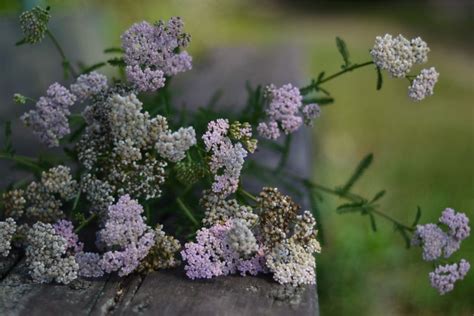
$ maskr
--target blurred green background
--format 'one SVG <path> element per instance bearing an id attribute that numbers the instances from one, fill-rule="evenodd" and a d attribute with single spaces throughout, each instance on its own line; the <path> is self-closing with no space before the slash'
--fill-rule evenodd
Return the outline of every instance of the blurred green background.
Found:
<path id="1" fill-rule="evenodd" d="M 134 21 L 163 19 L 178 15 L 184 18 L 187 30 L 193 35 L 190 51 L 198 60 L 214 47 L 226 45 L 253 45 L 261 47 L 275 43 L 286 43 L 304 48 L 305 58 L 301 61 L 307 81 L 324 69 L 327 73 L 338 71 L 341 62 L 335 46 L 335 35 L 346 39 L 353 62 L 369 61 L 368 51 L 377 35 L 402 33 L 407 37 L 422 36 L 430 45 L 429 66 L 435 66 L 441 75 L 433 97 L 419 103 L 412 103 L 407 96 L 407 81 L 385 78 L 383 90 L 375 91 L 375 72 L 370 68 L 359 70 L 329 83 L 327 87 L 336 99 L 336 103 L 323 108 L 322 116 L 314 126 L 315 146 L 314 161 L 315 181 L 333 186 L 344 182 L 360 159 L 370 151 L 375 155 L 374 164 L 354 190 L 370 197 L 382 188 L 389 192 L 382 201 L 382 210 L 403 222 L 411 224 L 418 204 L 423 210 L 421 223 L 436 221 L 443 209 L 447 206 L 466 213 L 474 220 L 474 90 L 472 29 L 474 11 L 471 1 L 356 1 L 352 2 L 318 1 L 171 0 L 78 0 L 72 1 L 53 0 L 43 1 L 57 10 L 89 12 L 100 10 L 104 28 L 97 30 L 111 40 L 103 45 L 118 44 L 120 33 Z M 367 218 L 356 215 L 337 215 L 335 209 L 342 201 L 326 197 L 322 206 L 322 216 L 325 238 L 323 253 L 318 256 L 318 290 L 322 315 L 472 315 L 474 311 L 474 270 L 448 294 L 440 297 L 429 285 L 428 274 L 432 269 L 431 264 L 422 261 L 419 249 L 405 249 L 403 241 L 390 224 L 379 220 L 377 233 L 372 232 Z M 2 15 L 17 14 L 23 5 L 29 6 L 38 1 L 1 0 Z M 474 263 L 474 242 L 471 236 L 454 258 L 465 258 Z"/>

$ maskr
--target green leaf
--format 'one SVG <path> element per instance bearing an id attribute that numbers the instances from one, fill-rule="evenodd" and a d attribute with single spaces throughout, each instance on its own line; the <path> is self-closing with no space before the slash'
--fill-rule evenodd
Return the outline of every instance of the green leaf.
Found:
<path id="1" fill-rule="evenodd" d="M 375 219 L 373 215 L 374 214 L 369 213 L 370 223 L 371 221 L 371 226 L 373 231 L 376 232 L 377 230 Z"/>
<path id="2" fill-rule="evenodd" d="M 23 39 L 15 43 L 15 46 L 20 46 L 27 43 L 26 38 Z"/>
<path id="3" fill-rule="evenodd" d="M 5 128 L 4 132 L 5 136 L 5 141 L 4 150 L 7 154 L 11 155 L 15 154 L 14 153 L 11 136 L 12 134 L 11 121 L 7 121 L 6 123 L 5 121 Z"/>
<path id="4" fill-rule="evenodd" d="M 411 240 L 407 233 L 403 227 L 399 227 L 398 226 L 394 227 L 399 231 L 401 235 L 405 242 L 405 244 L 407 249 L 410 248 L 411 242 Z"/>
<path id="5" fill-rule="evenodd" d="M 349 53 L 345 41 L 339 37 L 336 37 L 336 43 L 338 50 L 340 53 L 344 61 L 344 66 L 343 64 L 342 68 L 346 68 L 351 65 L 349 58 Z"/>
<path id="6" fill-rule="evenodd" d="M 421 210 L 420 206 L 417 206 L 417 210 L 414 222 L 413 221 L 412 227 L 415 227 L 418 223 L 421 217 Z"/>
<path id="7" fill-rule="evenodd" d="M 107 61 L 110 65 L 120 67 L 124 67 L 126 66 L 125 62 L 123 58 L 112 58 Z"/>
<path id="8" fill-rule="evenodd" d="M 371 201 L 371 203 L 372 203 L 380 199 L 384 196 L 386 192 L 385 190 L 382 190 L 380 191 L 375 195 Z"/>
<path id="9" fill-rule="evenodd" d="M 337 207 L 336 211 L 339 213 L 340 213 L 354 212 L 363 211 L 364 202 L 355 202 L 353 203 L 346 203 L 341 205 Z"/>
<path id="10" fill-rule="evenodd" d="M 356 168 L 356 169 L 352 175 L 346 183 L 342 188 L 341 191 L 344 193 L 348 192 L 351 188 L 363 174 L 371 164 L 373 160 L 373 155 L 374 154 L 370 153 L 362 159 Z"/>
<path id="11" fill-rule="evenodd" d="M 324 244 L 324 231 L 322 223 L 321 214 L 319 206 L 317 200 L 316 192 L 313 190 L 310 189 L 312 188 L 307 187 L 307 194 L 309 195 L 309 199 L 311 210 L 312 213 L 316 221 L 316 226 L 318 230 L 318 236 L 320 241 L 323 246 Z"/>
<path id="12" fill-rule="evenodd" d="M 303 100 L 303 104 L 307 104 L 316 103 L 321 106 L 328 105 L 334 103 L 334 98 L 330 97 L 316 97 L 314 98 L 308 98 Z"/>
<path id="13" fill-rule="evenodd" d="M 325 73 L 324 71 L 322 72 L 318 75 L 317 82 L 321 82 L 319 81 L 323 80 Z"/>
<path id="14" fill-rule="evenodd" d="M 379 67 L 376 67 L 377 75 L 377 82 L 376 89 L 379 90 L 382 88 L 383 83 L 383 79 L 381 71 Z"/>
<path id="15" fill-rule="evenodd" d="M 82 74 L 86 74 L 91 72 L 104 66 L 108 64 L 104 62 L 100 62 L 95 64 L 94 64 L 82 70 Z"/>
<path id="16" fill-rule="evenodd" d="M 119 47 L 112 47 L 110 48 L 104 49 L 104 51 L 103 52 L 107 54 L 110 53 L 123 53 L 123 50 Z"/>

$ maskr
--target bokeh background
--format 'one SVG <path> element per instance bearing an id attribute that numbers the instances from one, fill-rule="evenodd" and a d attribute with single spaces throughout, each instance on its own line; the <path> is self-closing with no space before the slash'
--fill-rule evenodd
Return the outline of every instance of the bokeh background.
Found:
<path id="1" fill-rule="evenodd" d="M 369 61 L 368 51 L 377 35 L 402 33 L 407 37 L 422 36 L 430 45 L 429 66 L 434 65 L 441 74 L 434 96 L 420 103 L 412 103 L 407 96 L 407 81 L 385 78 L 383 90 L 375 91 L 375 72 L 370 68 L 358 70 L 326 85 L 336 99 L 335 104 L 323 108 L 322 116 L 314 126 L 314 152 L 312 157 L 315 181 L 333 186 L 344 182 L 360 159 L 369 152 L 374 153 L 375 163 L 354 189 L 363 195 L 371 196 L 382 188 L 388 192 L 381 203 L 383 212 L 411 225 L 418 204 L 423 211 L 421 222 L 435 222 L 446 206 L 465 212 L 474 220 L 474 98 L 473 51 L 474 8 L 472 1 L 356 1 L 352 2 L 304 0 L 224 0 L 57 0 L 41 1 L 0 0 L 0 9 L 3 41 L 0 56 L 11 56 L 18 31 L 10 27 L 20 11 L 38 3 L 52 5 L 53 21 L 57 18 L 64 25 L 74 25 L 61 30 L 63 39 L 74 41 L 69 53 L 92 63 L 103 57 L 102 48 L 118 45 L 120 33 L 135 21 L 165 19 L 177 15 L 184 18 L 187 30 L 193 37 L 190 50 L 196 62 L 202 61 L 216 49 L 224 47 L 250 47 L 264 51 L 270 47 L 290 47 L 298 52 L 298 66 L 303 84 L 323 70 L 329 73 L 337 71 L 341 62 L 335 46 L 335 35 L 345 38 L 353 62 Z M 432 269 L 431 264 L 422 261 L 419 249 L 405 249 L 403 241 L 390 224 L 379 220 L 377 232 L 372 232 L 367 218 L 356 214 L 340 215 L 334 211 L 340 200 L 326 198 L 321 206 L 324 241 L 323 253 L 318 256 L 318 289 L 321 315 L 473 315 L 474 308 L 474 270 L 449 294 L 442 296 L 429 287 L 428 274 Z M 28 90 L 16 75 L 1 78 L 2 95 Z M 18 73 L 39 63 L 52 65 L 53 55 L 36 55 L 30 46 L 31 53 L 22 61 Z M 471 236 L 454 258 L 465 258 L 474 263 L 474 240 Z M 22 112 L 9 99 L 1 97 L 2 119 Z M 0 69 L 7 69 L 11 61 L 1 58 Z M 35 82 L 42 82 L 44 76 L 40 73 L 34 77 Z M 61 73 L 57 66 L 51 66 L 51 72 Z M 6 39 L 11 37 L 11 47 Z"/>

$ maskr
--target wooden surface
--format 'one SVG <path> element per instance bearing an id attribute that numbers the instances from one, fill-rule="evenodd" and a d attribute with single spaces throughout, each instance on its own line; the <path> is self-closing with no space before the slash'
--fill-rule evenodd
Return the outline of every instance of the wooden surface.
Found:
<path id="1" fill-rule="evenodd" d="M 272 280 L 269 276 L 251 277 L 230 276 L 204 280 L 191 280 L 187 279 L 182 268 L 154 272 L 145 276 L 137 275 L 121 278 L 112 276 L 98 280 L 77 280 L 68 285 L 40 284 L 32 283 L 24 267 L 22 260 L 17 261 L 18 256 L 1 260 L 0 271 L 2 278 L 0 285 L 0 315 L 158 315 L 290 315 L 318 315 L 316 286 L 308 286 L 303 288 L 302 292 L 288 297 L 282 295 L 283 287 Z M 4 274 L 5 270 L 10 272 Z"/>

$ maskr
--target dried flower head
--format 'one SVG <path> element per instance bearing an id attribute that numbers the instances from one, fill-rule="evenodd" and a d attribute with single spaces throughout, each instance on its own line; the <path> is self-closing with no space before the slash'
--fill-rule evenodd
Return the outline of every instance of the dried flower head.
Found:
<path id="1" fill-rule="evenodd" d="M 163 226 L 159 225 L 154 230 L 155 238 L 154 236 L 155 242 L 149 251 L 147 256 L 143 259 L 138 269 L 140 271 L 155 271 L 161 269 L 176 267 L 180 264 L 180 261 L 176 259 L 176 255 L 181 248 L 180 242 L 172 236 L 168 235 L 162 230 Z"/>
<path id="2" fill-rule="evenodd" d="M 48 24 L 50 17 L 49 11 L 49 7 L 45 9 L 37 6 L 30 10 L 23 12 L 20 16 L 20 25 L 23 33 L 25 37 L 24 40 L 26 42 L 32 44 L 39 42 L 43 39 L 48 28 Z"/>

